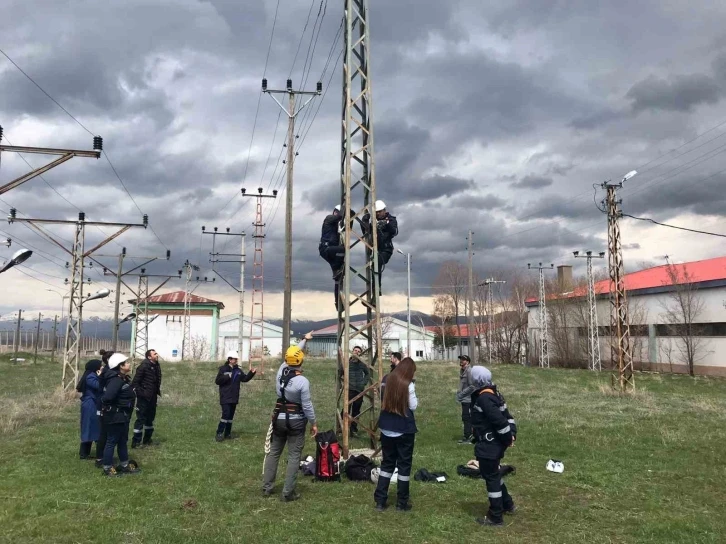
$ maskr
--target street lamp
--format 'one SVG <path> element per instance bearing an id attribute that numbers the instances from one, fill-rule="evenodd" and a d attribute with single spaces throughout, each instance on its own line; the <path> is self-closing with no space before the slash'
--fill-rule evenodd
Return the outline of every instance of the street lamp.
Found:
<path id="1" fill-rule="evenodd" d="M 626 181 L 638 174 L 637 170 L 633 170 L 629 172 L 622 178 L 621 185 Z"/>
<path id="2" fill-rule="evenodd" d="M 401 255 L 406 256 L 407 262 L 407 356 L 411 358 L 411 309 L 410 305 L 411 291 L 411 254 L 402 252 L 400 249 L 395 250 Z"/>
<path id="3" fill-rule="evenodd" d="M 7 261 L 0 268 L 0 273 L 4 272 L 13 267 L 22 263 L 32 256 L 33 252 L 27 249 L 20 249 Z"/>
<path id="4" fill-rule="evenodd" d="M 90 295 L 85 299 L 81 301 L 81 305 L 87 302 L 107 297 L 110 295 L 110 291 L 108 288 L 104 288 L 91 295 Z"/>
<path id="5" fill-rule="evenodd" d="M 136 313 L 130 313 L 121 320 L 117 325 L 117 328 L 119 325 L 132 320 L 136 318 Z"/>
<path id="6" fill-rule="evenodd" d="M 56 294 L 60 296 L 62 300 L 61 305 L 61 315 L 60 320 L 63 321 L 64 317 L 64 308 L 65 310 L 64 302 L 66 298 L 69 298 L 69 295 L 64 295 L 61 293 L 52 289 L 46 289 L 46 291 L 55 293 Z"/>

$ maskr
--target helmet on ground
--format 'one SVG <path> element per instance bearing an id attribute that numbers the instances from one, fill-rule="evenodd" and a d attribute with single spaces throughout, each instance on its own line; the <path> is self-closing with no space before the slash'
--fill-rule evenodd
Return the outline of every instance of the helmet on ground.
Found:
<path id="1" fill-rule="evenodd" d="M 375 210 L 376 212 L 385 210 L 386 209 L 386 205 L 384 201 L 380 200 L 377 200 L 375 203 Z"/>
<path id="2" fill-rule="evenodd" d="M 108 359 L 108 366 L 110 369 L 114 369 L 128 360 L 127 356 L 120 353 L 115 353 Z"/>
<path id="3" fill-rule="evenodd" d="M 303 362 L 304 356 L 304 352 L 300 347 L 296 346 L 290 346 L 287 350 L 285 356 L 285 362 L 290 366 L 300 366 Z"/>
<path id="4" fill-rule="evenodd" d="M 229 351 L 226 356 L 227 359 L 239 359 L 239 356 L 237 351 Z"/>

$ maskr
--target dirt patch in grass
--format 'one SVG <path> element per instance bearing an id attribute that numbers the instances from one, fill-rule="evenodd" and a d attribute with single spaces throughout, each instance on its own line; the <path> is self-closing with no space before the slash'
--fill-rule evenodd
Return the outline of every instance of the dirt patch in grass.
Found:
<path id="1" fill-rule="evenodd" d="M 27 397 L 18 399 L 0 398 L 0 434 L 7 435 L 18 431 L 21 427 L 40 420 L 48 420 L 61 417 L 64 410 L 77 402 L 77 393 L 73 391 L 65 391 L 59 387 L 51 392 L 37 393 Z"/>

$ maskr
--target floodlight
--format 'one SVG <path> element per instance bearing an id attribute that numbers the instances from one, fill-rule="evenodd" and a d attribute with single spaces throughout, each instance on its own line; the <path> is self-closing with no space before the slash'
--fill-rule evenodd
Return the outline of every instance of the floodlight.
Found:
<path id="1" fill-rule="evenodd" d="M 110 295 L 110 290 L 107 288 L 103 288 L 94 294 L 83 300 L 83 303 L 90 301 L 99 299 L 104 298 Z"/>
<path id="2" fill-rule="evenodd" d="M 22 263 L 32 256 L 33 251 L 26 249 L 20 249 L 4 264 L 0 268 L 0 273 L 4 272 L 13 267 Z"/>
<path id="3" fill-rule="evenodd" d="M 625 175 L 622 180 L 623 183 L 628 180 L 635 176 L 638 173 L 637 170 L 632 170 Z"/>

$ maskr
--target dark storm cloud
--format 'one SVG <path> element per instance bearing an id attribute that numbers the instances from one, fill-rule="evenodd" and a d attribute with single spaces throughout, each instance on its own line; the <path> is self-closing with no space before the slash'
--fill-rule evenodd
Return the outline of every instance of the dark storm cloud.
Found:
<path id="1" fill-rule="evenodd" d="M 510 187 L 517 189 L 538 189 L 547 187 L 553 184 L 552 178 L 548 177 L 533 175 L 527 175 L 519 181 L 511 183 Z"/>
<path id="2" fill-rule="evenodd" d="M 465 194 L 460 194 L 449 199 L 448 204 L 451 208 L 472 209 L 472 208 L 476 209 L 493 210 L 505 207 L 508 201 L 492 194 L 481 195 Z"/>
<path id="3" fill-rule="evenodd" d="M 632 109 L 635 113 L 647 110 L 660 110 L 686 112 L 701 104 L 715 104 L 723 97 L 724 89 L 711 76 L 700 74 L 685 76 L 677 76 L 669 80 L 651 76 L 644 80 L 637 83 L 627 92 L 626 96 L 631 102 Z"/>
<path id="4" fill-rule="evenodd" d="M 573 220 L 580 219 L 585 219 L 593 216 L 595 209 L 592 201 L 574 201 L 558 195 L 545 195 L 535 200 L 531 200 L 524 205 L 518 207 L 517 217 L 520 221 L 531 219 L 545 219 L 564 218 Z"/>

